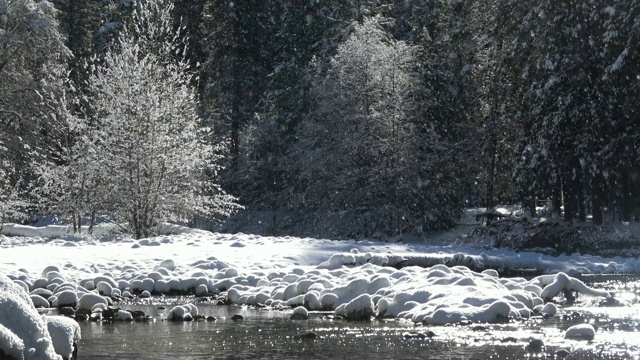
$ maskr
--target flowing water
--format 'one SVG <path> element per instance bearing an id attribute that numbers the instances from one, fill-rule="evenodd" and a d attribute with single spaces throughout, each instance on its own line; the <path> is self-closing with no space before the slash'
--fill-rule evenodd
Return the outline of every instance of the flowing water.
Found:
<path id="1" fill-rule="evenodd" d="M 408 322 L 396 320 L 361 322 L 349 322 L 333 318 L 325 313 L 312 313 L 310 319 L 305 321 L 289 321 L 290 312 L 232 306 L 197 305 L 201 314 L 217 317 L 216 321 L 199 321 L 183 323 L 163 321 L 170 306 L 164 310 L 155 305 L 129 305 L 122 308 L 141 310 L 154 317 L 155 321 L 139 322 L 81 322 L 82 336 L 78 353 L 80 359 L 287 359 L 291 358 L 324 359 L 538 359 L 640 359 L 640 281 L 637 277 L 597 276 L 582 279 L 590 285 L 616 292 L 616 296 L 625 306 L 610 306 L 597 298 L 579 297 L 575 304 L 560 307 L 559 314 L 549 319 L 511 320 L 507 323 L 417 327 Z M 590 322 L 596 329 L 596 338 L 591 341 L 564 340 L 563 333 L 569 326 Z M 425 333 L 433 331 L 434 337 L 410 338 L 409 333 Z M 540 348 L 530 344 L 536 338 L 545 344 Z M 234 321 L 230 318 L 237 313 L 243 315 L 244 320 Z M 306 339 L 300 335 L 316 333 L 315 339 Z"/>

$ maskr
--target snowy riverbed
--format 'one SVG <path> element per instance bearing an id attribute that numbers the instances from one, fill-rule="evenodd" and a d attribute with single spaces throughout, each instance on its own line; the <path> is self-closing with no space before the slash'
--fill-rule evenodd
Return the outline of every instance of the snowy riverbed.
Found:
<path id="1" fill-rule="evenodd" d="M 319 239 L 220 234 L 174 227 L 175 234 L 139 240 L 109 236 L 96 239 L 84 236 L 65 235 L 62 227 L 35 228 L 11 226 L 6 229 L 17 237 L 2 237 L 0 271 L 30 293 L 33 304 L 60 306 L 68 305 L 91 308 L 102 301 L 95 293 L 100 291 L 104 299 L 155 294 L 211 294 L 237 305 L 265 305 L 281 309 L 291 309 L 303 318 L 308 310 L 331 310 L 337 316 L 358 320 L 373 317 L 406 319 L 418 324 L 439 325 L 450 323 L 491 322 L 540 316 L 558 316 L 554 298 L 572 296 L 577 293 L 613 302 L 616 294 L 590 288 L 572 276 L 579 274 L 616 273 L 640 273 L 640 260 L 575 255 L 554 257 L 532 253 L 518 253 L 502 250 L 482 250 L 470 248 L 362 241 L 335 241 Z M 529 269 L 548 274 L 529 279 L 500 277 L 497 270 Z M 567 337 L 589 338 L 594 328 L 586 325 L 566 332 Z M 169 313 L 183 316 L 193 315 L 193 309 L 177 309 Z"/>

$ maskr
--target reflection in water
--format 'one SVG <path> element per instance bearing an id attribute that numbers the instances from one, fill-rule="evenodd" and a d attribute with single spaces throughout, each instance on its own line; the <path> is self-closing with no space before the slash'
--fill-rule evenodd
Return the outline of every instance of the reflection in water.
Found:
<path id="1" fill-rule="evenodd" d="M 640 355 L 640 307 L 637 296 L 638 282 L 624 283 L 594 278 L 589 281 L 598 288 L 615 288 L 619 299 L 627 301 L 629 306 L 621 307 L 599 307 L 588 298 L 571 307 L 562 308 L 560 314 L 550 319 L 532 319 L 525 321 L 514 321 L 504 324 L 479 324 L 460 326 L 417 327 L 410 323 L 396 320 L 364 322 L 349 322 L 327 318 L 324 314 L 314 314 L 309 321 L 289 321 L 290 312 L 271 311 L 230 306 L 198 305 L 200 313 L 218 318 L 215 322 L 202 321 L 183 323 L 163 321 L 168 310 L 159 310 L 154 306 L 133 305 L 128 307 L 155 316 L 155 321 L 128 323 L 82 323 L 82 340 L 79 347 L 80 359 L 208 359 L 217 358 L 240 359 L 283 359 L 288 358 L 333 359 L 507 359 L 540 358 L 545 354 L 552 359 L 559 350 L 568 350 L 568 359 L 638 359 Z M 589 322 L 597 329 L 596 338 L 591 342 L 563 340 L 563 331 L 574 324 Z M 525 349 L 532 339 L 543 339 L 542 355 L 529 355 Z M 433 331 L 437 336 L 429 339 L 405 338 L 404 333 Z M 316 339 L 300 339 L 295 336 L 310 332 L 317 333 Z M 231 317 L 236 314 L 244 315 L 245 320 L 232 322 Z"/>

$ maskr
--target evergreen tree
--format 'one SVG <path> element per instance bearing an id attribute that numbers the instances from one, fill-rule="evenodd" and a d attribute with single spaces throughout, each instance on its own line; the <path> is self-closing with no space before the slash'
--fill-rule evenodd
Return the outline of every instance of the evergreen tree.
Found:
<path id="1" fill-rule="evenodd" d="M 271 2 L 252 0 L 244 1 L 216 0 L 206 4 L 203 25 L 205 30 L 202 48 L 207 55 L 201 74 L 204 89 L 202 96 L 209 117 L 214 118 L 221 132 L 229 138 L 229 150 L 233 166 L 237 161 L 240 148 L 239 141 L 242 128 L 254 116 L 266 82 L 266 76 L 271 69 L 268 47 L 272 34 Z"/>

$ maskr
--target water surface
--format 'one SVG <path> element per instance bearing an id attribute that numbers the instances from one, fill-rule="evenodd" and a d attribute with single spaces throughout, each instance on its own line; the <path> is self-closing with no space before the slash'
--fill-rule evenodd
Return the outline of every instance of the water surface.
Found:
<path id="1" fill-rule="evenodd" d="M 566 350 L 569 354 L 565 359 L 640 359 L 640 280 L 630 277 L 601 276 L 582 279 L 595 287 L 615 291 L 617 298 L 627 305 L 622 307 L 608 307 L 597 298 L 579 297 L 576 304 L 561 306 L 559 315 L 548 319 L 511 320 L 502 324 L 482 324 L 418 327 L 409 322 L 397 320 L 362 322 L 349 322 L 329 317 L 323 313 L 312 314 L 311 319 L 306 321 L 289 321 L 290 312 L 232 306 L 198 305 L 200 313 L 218 318 L 215 322 L 201 321 L 182 323 L 163 321 L 170 306 L 163 310 L 154 305 L 128 305 L 123 308 L 142 310 L 154 317 L 154 321 L 126 323 L 118 322 L 81 322 L 82 339 L 79 345 L 79 358 L 84 359 L 278 359 L 295 358 L 318 359 L 496 359 L 557 358 Z M 564 340 L 563 333 L 569 326 L 588 322 L 596 328 L 596 338 L 592 341 Z M 425 333 L 431 330 L 436 336 L 423 339 L 404 337 L 411 332 Z M 533 339 L 543 340 L 544 348 L 532 350 L 529 346 Z M 296 336 L 311 332 L 318 336 L 314 339 L 301 339 Z M 239 321 L 230 320 L 234 314 L 241 314 L 246 319 Z"/>

